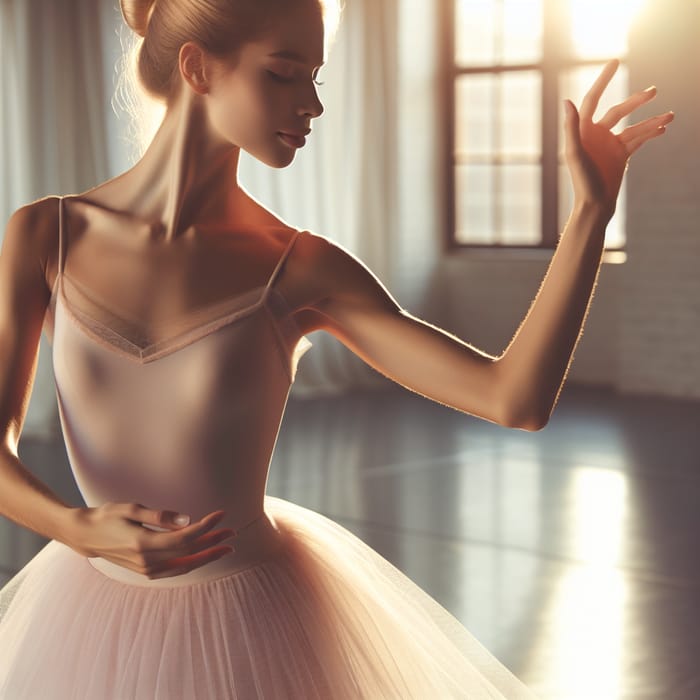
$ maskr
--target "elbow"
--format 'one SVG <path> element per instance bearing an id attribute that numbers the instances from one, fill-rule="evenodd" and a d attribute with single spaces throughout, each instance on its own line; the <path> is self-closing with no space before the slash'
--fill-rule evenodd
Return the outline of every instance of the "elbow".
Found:
<path id="1" fill-rule="evenodd" d="M 537 432 L 542 430 L 548 423 L 548 417 L 539 416 L 534 414 L 512 426 L 512 427 L 531 432 Z"/>
<path id="2" fill-rule="evenodd" d="M 506 415 L 505 419 L 500 422 L 504 427 L 523 430 L 530 432 L 537 432 L 542 430 L 548 423 L 549 417 L 535 412 L 514 411 Z"/>
<path id="3" fill-rule="evenodd" d="M 533 432 L 540 431 L 549 423 L 550 411 L 538 406 L 533 406 L 532 402 L 511 400 L 505 402 L 506 406 L 503 412 L 503 419 L 500 423 L 506 427 Z"/>
<path id="4" fill-rule="evenodd" d="M 536 432 L 541 430 L 547 425 L 551 412 L 551 407 L 541 405 L 542 401 L 537 401 L 538 392 L 520 377 L 516 379 L 512 373 L 506 371 L 506 365 L 498 361 L 499 373 L 497 382 L 501 419 L 499 423 L 505 427 L 524 430 L 530 432 Z"/>

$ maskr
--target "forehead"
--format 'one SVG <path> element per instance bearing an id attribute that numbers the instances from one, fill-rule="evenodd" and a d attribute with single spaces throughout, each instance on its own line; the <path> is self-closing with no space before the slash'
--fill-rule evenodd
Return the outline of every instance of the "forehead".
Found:
<path id="1" fill-rule="evenodd" d="M 272 56 L 306 64 L 310 66 L 319 66 L 325 63 L 324 28 L 321 10 L 312 3 L 302 3 L 269 23 L 267 28 L 263 35 L 249 46 L 250 51 L 267 56 Z"/>

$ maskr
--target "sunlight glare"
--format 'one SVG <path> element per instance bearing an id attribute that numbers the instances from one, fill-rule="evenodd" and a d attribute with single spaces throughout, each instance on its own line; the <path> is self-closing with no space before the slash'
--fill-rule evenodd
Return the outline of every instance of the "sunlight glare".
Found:
<path id="1" fill-rule="evenodd" d="M 629 601 L 628 585 L 623 574 L 616 569 L 592 566 L 572 567 L 559 581 L 548 611 L 548 616 L 555 621 L 548 644 L 554 657 L 552 664 L 554 670 L 550 682 L 556 688 L 577 688 L 577 694 L 568 696 L 573 699 L 618 700 L 620 696 L 624 655 L 625 609 Z"/>
<path id="2" fill-rule="evenodd" d="M 571 18 L 574 55 L 579 58 L 622 57 L 627 53 L 627 42 L 629 31 L 640 12 L 645 0 L 595 0 L 571 0 Z"/>
<path id="3" fill-rule="evenodd" d="M 617 471 L 582 466 L 576 470 L 572 483 L 573 506 L 571 520 L 572 548 L 576 555 L 587 563 L 613 567 L 620 564 L 623 554 L 622 547 L 627 509 L 627 480 L 624 474 Z"/>
<path id="4" fill-rule="evenodd" d="M 552 626 L 542 631 L 535 643 L 534 656 L 546 659 L 547 667 L 552 669 L 544 687 L 552 697 L 562 697 L 561 688 L 576 688 L 576 693 L 565 695 L 572 700 L 616 700 L 621 697 L 625 656 L 626 610 L 629 603 L 630 593 L 626 573 L 620 568 L 623 563 L 628 494 L 627 477 L 617 470 L 576 465 L 572 472 L 568 492 L 563 496 L 567 509 L 566 532 L 560 533 L 565 539 L 571 560 L 558 578 L 541 617 L 552 621 Z"/>

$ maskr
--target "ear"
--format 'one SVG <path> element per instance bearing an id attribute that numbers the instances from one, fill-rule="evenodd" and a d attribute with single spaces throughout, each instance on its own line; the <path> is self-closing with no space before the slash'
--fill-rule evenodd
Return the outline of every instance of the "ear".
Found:
<path id="1" fill-rule="evenodd" d="M 178 57 L 180 72 L 183 78 L 192 88 L 198 94 L 202 95 L 209 93 L 209 83 L 207 73 L 207 67 L 205 51 L 194 42 L 189 41 L 181 46 Z"/>

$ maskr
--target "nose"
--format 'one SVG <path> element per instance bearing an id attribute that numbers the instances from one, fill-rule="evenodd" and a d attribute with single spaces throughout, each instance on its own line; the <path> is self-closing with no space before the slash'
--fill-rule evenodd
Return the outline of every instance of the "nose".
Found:
<path id="1" fill-rule="evenodd" d="M 320 117 L 324 111 L 324 105 L 320 100 L 314 87 L 312 90 L 312 96 L 310 100 L 304 102 L 299 109 L 299 113 L 304 116 L 309 116 L 312 118 Z"/>

